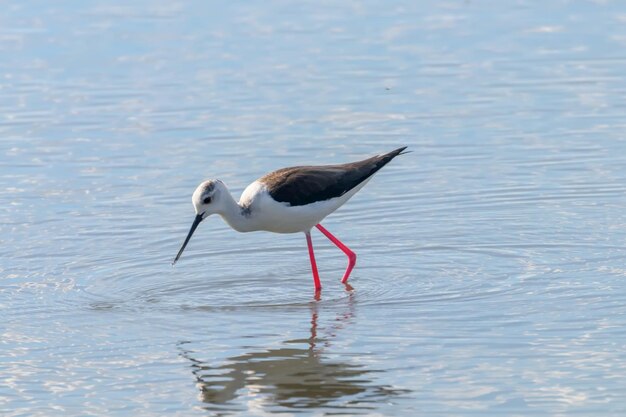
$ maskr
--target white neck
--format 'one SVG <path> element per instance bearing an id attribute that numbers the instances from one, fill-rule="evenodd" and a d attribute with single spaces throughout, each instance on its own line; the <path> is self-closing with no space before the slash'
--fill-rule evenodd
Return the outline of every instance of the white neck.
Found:
<path id="1" fill-rule="evenodd" d="M 234 199 L 228 190 L 224 190 L 221 196 L 223 200 L 222 209 L 218 211 L 218 213 L 230 227 L 239 232 L 247 232 L 253 230 L 250 218 L 244 214 L 245 210 Z"/>

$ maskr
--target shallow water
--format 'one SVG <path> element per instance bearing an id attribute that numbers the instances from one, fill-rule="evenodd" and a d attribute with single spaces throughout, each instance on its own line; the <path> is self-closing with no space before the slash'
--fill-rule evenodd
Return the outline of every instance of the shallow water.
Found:
<path id="1" fill-rule="evenodd" d="M 626 144 L 623 115 L 626 104 L 626 9 L 618 2 L 321 2 L 105 2 L 66 2 L 60 6 L 28 1 L 7 5 L 0 17 L 0 279 L 0 412 L 3 416 L 254 415 L 624 415 L 626 411 L 626 247 Z M 249 182 L 275 168 L 304 163 L 337 163 L 361 158 L 403 145 L 413 150 L 390 164 L 347 204 L 323 223 L 360 255 L 349 292 L 338 282 L 346 265 L 344 256 L 318 233 L 313 236 L 324 289 L 320 300 L 314 300 L 305 240 L 302 235 L 236 234 L 215 217 L 201 225 L 176 268 L 170 265 L 192 221 L 191 192 L 203 178 L 221 178 L 237 195 Z"/>

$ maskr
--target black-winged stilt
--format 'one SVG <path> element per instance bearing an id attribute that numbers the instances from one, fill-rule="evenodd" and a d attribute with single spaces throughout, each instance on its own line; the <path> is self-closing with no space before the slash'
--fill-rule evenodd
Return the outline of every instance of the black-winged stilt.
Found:
<path id="1" fill-rule="evenodd" d="M 344 164 L 317 166 L 302 166 L 283 168 L 265 175 L 248 186 L 237 203 L 221 180 L 208 180 L 201 183 L 193 193 L 192 200 L 196 212 L 196 216 L 185 240 L 172 264 L 177 262 L 200 222 L 212 214 L 218 214 L 234 229 L 240 232 L 267 231 L 278 233 L 290 233 L 303 232 L 306 237 L 316 293 L 322 289 L 313 249 L 310 231 L 314 226 L 348 256 L 348 265 L 341 282 L 347 284 L 349 276 L 356 262 L 356 254 L 320 224 L 323 219 L 344 204 L 371 179 L 374 174 L 394 158 L 402 153 L 407 147 L 401 147 L 393 151 L 363 160 Z"/>

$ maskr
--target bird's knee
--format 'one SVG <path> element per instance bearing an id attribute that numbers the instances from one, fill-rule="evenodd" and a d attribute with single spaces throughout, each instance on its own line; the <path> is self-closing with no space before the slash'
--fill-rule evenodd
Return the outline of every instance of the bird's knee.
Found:
<path id="1" fill-rule="evenodd" d="M 349 263 L 353 265 L 356 263 L 357 255 L 353 252 L 349 252 L 348 255 Z"/>

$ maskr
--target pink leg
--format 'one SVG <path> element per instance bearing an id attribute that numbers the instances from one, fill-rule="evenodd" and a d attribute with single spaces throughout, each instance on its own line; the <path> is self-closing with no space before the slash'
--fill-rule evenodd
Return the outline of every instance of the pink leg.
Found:
<path id="1" fill-rule="evenodd" d="M 356 254 L 320 224 L 317 224 L 316 227 L 332 242 L 347 255 L 349 263 L 341 282 L 345 284 L 347 283 L 350 274 L 356 262 Z"/>
<path id="2" fill-rule="evenodd" d="M 322 287 L 319 276 L 315 259 L 310 231 L 305 232 L 308 248 L 311 265 L 313 276 L 315 289 L 316 293 L 320 291 Z"/>

